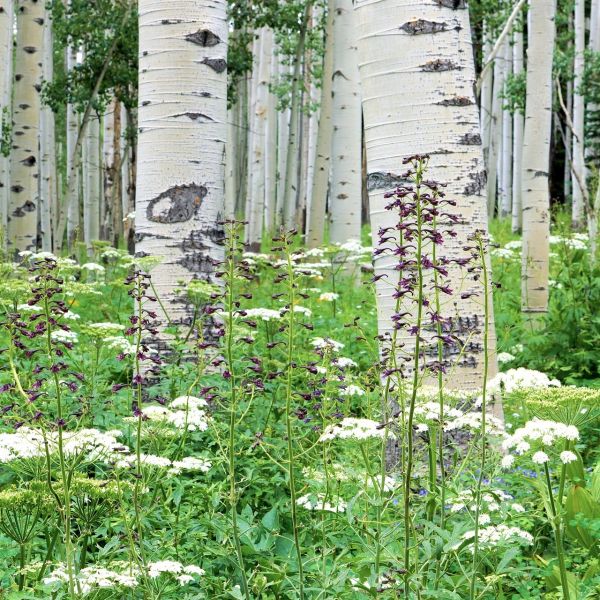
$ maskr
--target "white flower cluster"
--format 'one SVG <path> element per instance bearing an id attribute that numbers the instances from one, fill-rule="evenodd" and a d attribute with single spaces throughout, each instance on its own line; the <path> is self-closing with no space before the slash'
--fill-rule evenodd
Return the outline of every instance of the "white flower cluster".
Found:
<path id="1" fill-rule="evenodd" d="M 297 305 L 295 305 L 293 311 L 296 313 L 303 314 L 309 317 L 312 315 L 312 311 L 309 308 Z M 279 312 L 281 316 L 283 316 L 289 312 L 289 308 L 282 308 Z"/>
<path id="2" fill-rule="evenodd" d="M 310 343 L 317 349 L 324 350 L 328 350 L 334 352 L 339 352 L 344 346 L 344 344 L 329 338 L 315 337 Z"/>
<path id="3" fill-rule="evenodd" d="M 206 400 L 190 396 L 181 396 L 172 401 L 168 407 L 160 406 L 152 406 L 144 407 L 142 411 L 144 417 L 151 421 L 167 423 L 179 429 L 187 429 L 191 431 L 206 431 L 208 428 L 208 416 L 205 410 L 207 404 Z M 136 417 L 126 417 L 125 420 L 131 422 L 136 420 Z"/>
<path id="4" fill-rule="evenodd" d="M 512 361 L 516 358 L 513 355 L 508 352 L 501 352 L 497 354 L 497 359 L 499 363 L 504 364 L 502 363 L 507 363 Z"/>
<path id="5" fill-rule="evenodd" d="M 342 369 L 350 367 L 358 367 L 357 363 L 353 360 L 349 358 L 345 357 L 335 357 L 332 361 L 333 364 Z"/>
<path id="6" fill-rule="evenodd" d="M 453 431 L 461 429 L 479 430 L 482 426 L 482 412 L 464 412 L 458 409 L 447 406 L 444 409 L 444 431 Z M 431 423 L 439 424 L 440 420 L 440 406 L 438 402 L 430 401 L 417 404 L 415 407 L 414 414 L 417 431 L 423 432 L 428 430 Z M 486 429 L 489 434 L 496 435 L 504 434 L 503 422 L 492 415 L 486 414 Z"/>
<path id="7" fill-rule="evenodd" d="M 491 254 L 493 257 L 511 260 L 512 259 L 517 259 L 519 256 L 510 249 L 506 248 L 495 248 L 491 250 Z"/>
<path id="8" fill-rule="evenodd" d="M 50 259 L 51 260 L 57 260 L 57 257 L 53 253 L 46 251 L 35 253 L 31 251 L 25 250 L 27 251 L 22 251 L 18 253 L 19 257 L 33 261 L 38 260 Z"/>
<path id="9" fill-rule="evenodd" d="M 345 512 L 347 506 L 346 502 L 339 498 L 335 504 L 325 501 L 325 494 L 306 494 L 296 499 L 296 504 L 308 510 L 319 511 L 323 511 L 337 513 Z"/>
<path id="10" fill-rule="evenodd" d="M 135 344 L 131 343 L 127 338 L 119 336 L 108 336 L 103 338 L 103 342 L 107 345 L 108 348 L 113 349 L 117 351 L 121 354 L 129 356 L 135 354 L 137 348 Z"/>
<path id="11" fill-rule="evenodd" d="M 332 292 L 324 292 L 319 295 L 318 301 L 332 302 L 338 299 L 339 299 L 339 294 Z"/>
<path id="12" fill-rule="evenodd" d="M 521 368 L 511 369 L 503 373 L 499 373 L 488 382 L 488 394 L 498 393 L 502 391 L 509 393 L 518 390 L 534 388 L 560 387 L 561 383 L 556 379 L 551 379 L 545 374 L 539 371 Z"/>
<path id="13" fill-rule="evenodd" d="M 554 245 L 563 244 L 569 248 L 575 250 L 586 250 L 589 239 L 587 234 L 579 233 L 575 233 L 572 237 L 556 236 L 553 235 L 549 236 L 549 244 Z"/>
<path id="14" fill-rule="evenodd" d="M 78 342 L 78 336 L 76 332 L 72 331 L 65 331 L 61 329 L 51 332 L 51 339 L 56 342 L 65 343 L 70 343 L 72 344 Z"/>
<path id="15" fill-rule="evenodd" d="M 186 457 L 177 461 L 172 461 L 165 457 L 155 455 L 140 453 L 140 462 L 142 466 L 168 469 L 168 474 L 173 475 L 178 475 L 185 471 L 194 471 L 207 472 L 212 466 L 211 462 L 205 459 L 194 457 Z M 115 464 L 116 468 L 130 469 L 135 467 L 137 459 L 135 454 L 126 454 L 128 455 L 118 457 Z"/>
<path id="16" fill-rule="evenodd" d="M 68 320 L 78 320 L 81 318 L 80 315 L 69 310 L 67 310 L 62 316 L 63 319 Z"/>
<path id="17" fill-rule="evenodd" d="M 344 243 L 340 243 L 336 244 L 339 248 L 339 249 L 350 253 L 359 255 L 372 253 L 373 249 L 372 247 L 366 247 L 361 244 L 360 240 L 354 239 L 350 239 Z"/>
<path id="18" fill-rule="evenodd" d="M 280 311 L 266 308 L 252 308 L 244 310 L 245 318 L 253 318 L 260 319 L 266 322 L 273 320 L 279 320 L 282 316 Z"/>
<path id="19" fill-rule="evenodd" d="M 364 418 L 346 417 L 338 423 L 328 425 L 320 436 L 319 441 L 323 442 L 335 439 L 346 439 L 363 440 L 375 438 L 382 439 L 386 435 L 385 428 L 382 428 L 378 422 Z M 389 432 L 388 437 L 393 435 Z"/>
<path id="20" fill-rule="evenodd" d="M 559 422 L 535 418 L 526 423 L 523 427 L 517 429 L 513 434 L 506 437 L 502 444 L 503 449 L 508 451 L 514 448 L 517 454 L 522 454 L 529 451 L 532 443 L 538 442 L 547 447 L 553 446 L 556 441 L 561 440 L 574 441 L 579 438 L 579 432 L 576 426 L 568 425 Z"/>
<path id="21" fill-rule="evenodd" d="M 495 512 L 499 511 L 502 505 L 499 503 L 508 501 L 514 498 L 502 490 L 498 489 L 491 489 L 489 490 L 482 490 L 481 499 L 481 509 L 485 509 L 488 512 Z M 475 512 L 477 508 L 476 499 L 476 493 L 472 490 L 465 490 L 454 497 L 450 505 L 451 512 L 459 512 L 465 509 Z"/>
<path id="22" fill-rule="evenodd" d="M 531 534 L 517 527 L 512 527 L 501 524 L 480 528 L 479 531 L 479 544 L 481 548 L 492 548 L 496 545 L 510 543 L 519 543 L 528 545 L 533 543 L 533 538 Z M 462 539 L 471 539 L 475 537 L 475 530 L 465 532 Z"/>
<path id="23" fill-rule="evenodd" d="M 81 268 L 87 271 L 91 272 L 104 273 L 105 269 L 102 265 L 95 263 L 92 262 L 81 265 Z"/>
<path id="24" fill-rule="evenodd" d="M 339 392 L 341 396 L 365 396 L 366 392 L 358 386 L 353 384 L 349 384 L 345 388 L 341 388 Z"/>
<path id="25" fill-rule="evenodd" d="M 17 306 L 17 312 L 22 313 L 32 313 L 41 312 L 45 309 L 37 305 L 36 305 L 21 304 Z"/>
<path id="26" fill-rule="evenodd" d="M 81 569 L 75 576 L 81 595 L 88 595 L 96 590 L 122 587 L 129 588 L 137 587 L 141 572 L 137 566 L 130 570 L 126 564 L 122 564 L 120 570 L 110 569 L 98 566 L 91 566 Z M 179 561 L 164 560 L 152 562 L 147 565 L 147 575 L 154 580 L 164 574 L 171 574 L 183 586 L 195 581 L 195 576 L 201 576 L 206 573 L 203 569 L 195 565 L 184 566 Z M 57 566 L 49 576 L 42 580 L 45 585 L 58 587 L 68 583 L 69 578 L 66 566 L 61 564 Z"/>
<path id="27" fill-rule="evenodd" d="M 14 433 L 0 433 L 0 463 L 5 463 L 20 459 L 40 458 L 46 456 L 45 443 L 48 443 L 49 452 L 52 454 L 58 452 L 58 432 L 45 432 L 45 434 L 39 430 L 23 427 Z M 114 430 L 103 432 L 96 429 L 84 429 L 74 432 L 63 432 L 63 452 L 69 456 L 73 455 L 88 454 L 88 460 L 96 460 L 122 450 L 124 446 L 116 439 L 122 435 L 120 431 Z"/>
<path id="28" fill-rule="evenodd" d="M 82 595 L 87 595 L 93 592 L 97 589 L 103 589 L 119 587 L 134 588 L 138 583 L 137 577 L 127 573 L 119 572 L 102 567 L 94 566 L 90 566 L 80 570 L 75 577 Z M 47 577 L 42 580 L 44 584 L 53 586 L 57 584 L 62 585 L 69 582 L 69 578 L 66 566 L 60 565 Z"/>

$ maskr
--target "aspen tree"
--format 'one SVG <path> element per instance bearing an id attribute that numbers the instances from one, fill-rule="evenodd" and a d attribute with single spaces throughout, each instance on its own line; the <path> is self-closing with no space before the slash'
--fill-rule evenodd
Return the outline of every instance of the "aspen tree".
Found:
<path id="1" fill-rule="evenodd" d="M 522 311 L 533 319 L 538 315 L 546 313 L 548 308 L 549 236 L 550 217 L 549 188 L 549 169 L 552 120 L 552 74 L 553 54 L 547 50 L 554 47 L 556 0 L 530 0 L 529 15 L 529 40 L 527 54 L 527 89 L 523 149 L 522 184 L 523 219 L 522 282 Z"/>
<path id="2" fill-rule="evenodd" d="M 523 113 L 517 108 L 513 116 L 513 162 L 512 203 L 512 231 L 515 233 L 520 233 L 522 228 L 522 197 L 521 182 L 523 147 L 523 139 L 524 117 Z M 513 72 L 515 76 L 519 76 L 523 72 L 524 66 L 524 58 L 523 35 L 522 28 L 518 27 L 514 33 L 513 58 Z"/>
<path id="3" fill-rule="evenodd" d="M 428 178 L 447 183 L 446 194 L 457 201 L 456 209 L 468 224 L 458 227 L 457 238 L 449 241 L 445 252 L 451 256 L 460 256 L 468 234 L 476 229 L 486 229 L 485 172 L 481 147 L 479 117 L 474 95 L 475 77 L 469 16 L 464 3 L 403 0 L 357 0 L 356 5 L 359 26 L 358 39 L 368 170 L 368 182 L 372 231 L 376 243 L 378 229 L 395 225 L 395 216 L 385 209 L 384 193 L 402 182 L 403 158 L 415 154 L 430 154 Z M 392 293 L 398 274 L 392 269 L 393 258 L 375 259 L 375 274 L 384 276 L 377 281 L 378 326 L 380 335 L 389 335 L 393 329 L 392 317 L 396 302 Z M 466 389 L 479 387 L 483 373 L 483 361 L 480 353 L 474 352 L 472 361 L 460 363 L 453 372 L 452 383 Z M 472 332 L 470 342 L 481 344 L 482 299 L 460 299 L 459 315 L 479 324 L 479 332 Z M 482 292 L 481 285 L 467 280 L 454 270 L 451 274 L 459 294 L 467 288 Z M 403 336 L 399 343 L 406 343 L 404 350 L 410 353 L 415 337 Z M 455 314 L 456 309 L 451 302 L 442 304 L 443 314 Z M 492 355 L 489 372 L 495 371 L 495 361 Z M 492 319 L 491 349 L 494 354 L 493 323 Z"/>
<path id="4" fill-rule="evenodd" d="M 572 169 L 581 177 L 585 177 L 584 152 L 584 115 L 585 107 L 583 95 L 580 90 L 583 78 L 585 63 L 585 0 L 575 0 L 574 13 L 574 27 L 575 41 L 573 93 L 573 110 L 572 155 Z M 573 176 L 572 209 L 572 223 L 574 228 L 578 229 L 585 225 L 585 217 L 584 194 L 576 176 Z"/>
<path id="5" fill-rule="evenodd" d="M 500 213 L 503 218 L 512 215 L 512 204 L 513 200 L 512 196 L 513 128 L 513 119 L 507 107 L 504 107 L 502 115 L 502 155 L 501 166 L 502 164 L 501 177 L 502 185 L 501 208 Z M 512 72 L 512 48 L 510 42 L 510 37 L 507 37 L 504 47 L 504 71 L 503 73 L 505 86 Z"/>
<path id="6" fill-rule="evenodd" d="M 13 103 L 13 128 L 11 162 L 11 191 L 8 214 L 8 245 L 14 251 L 35 250 L 37 246 L 38 205 L 39 197 L 39 138 L 41 107 L 42 59 L 45 9 L 41 0 L 20 0 L 16 5 L 17 17 L 17 28 L 16 51 Z"/>
<path id="7" fill-rule="evenodd" d="M 332 155 L 331 196 L 329 213 L 330 231 L 330 241 L 334 243 L 342 243 L 350 239 L 360 239 L 361 226 L 361 112 L 360 78 L 358 67 L 358 52 L 356 42 L 356 26 L 352 0 L 335 0 L 333 27 L 334 67 L 332 90 L 333 97 L 332 112 Z"/>
<path id="8" fill-rule="evenodd" d="M 4 67 L 0 72 L 0 226 L 2 230 L 2 239 L 0 245 L 1 250 L 6 243 L 6 234 L 9 198 L 10 194 L 10 178 L 9 157 L 11 142 L 10 137 L 4 134 L 10 134 L 12 109 L 11 104 L 13 55 L 14 7 L 14 0 L 0 0 L 0 59 Z"/>
<path id="9" fill-rule="evenodd" d="M 136 219 L 136 255 L 155 257 L 161 261 L 151 272 L 156 289 L 168 314 L 169 323 L 188 326 L 192 319 L 193 308 L 181 287 L 195 277 L 214 282 L 214 265 L 223 259 L 222 226 L 224 207 L 224 155 L 227 132 L 227 0 L 214 0 L 210 3 L 193 0 L 140 0 L 139 5 L 140 60 L 139 70 L 138 149 Z M 156 342 L 160 346 L 169 340 L 163 331 Z"/>

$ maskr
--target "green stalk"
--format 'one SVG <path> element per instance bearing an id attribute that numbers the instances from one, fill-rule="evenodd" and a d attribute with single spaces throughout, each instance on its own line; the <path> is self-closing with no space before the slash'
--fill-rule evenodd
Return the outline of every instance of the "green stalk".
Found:
<path id="1" fill-rule="evenodd" d="M 289 309 L 287 368 L 286 399 L 286 410 L 285 414 L 286 422 L 288 465 L 288 476 L 290 495 L 293 536 L 297 559 L 299 579 L 299 600 L 304 600 L 304 573 L 302 559 L 302 553 L 299 539 L 294 468 L 295 464 L 292 424 L 291 418 L 292 402 L 293 369 L 292 365 L 293 361 L 294 324 L 295 286 L 293 267 L 289 248 L 286 244 L 287 264 L 289 287 Z M 288 243 L 286 238 L 283 243 Z"/>
<path id="2" fill-rule="evenodd" d="M 487 391 L 487 384 L 489 364 L 489 318 L 490 314 L 489 299 L 489 275 L 485 258 L 485 253 L 484 242 L 480 234 L 477 239 L 479 255 L 481 259 L 484 300 L 484 337 L 483 341 L 484 351 L 484 369 L 482 387 L 482 398 L 481 441 L 482 447 L 481 456 L 480 471 L 477 483 L 475 495 L 476 508 L 475 521 L 475 529 L 473 553 L 472 574 L 470 588 L 470 600 L 475 600 L 477 575 L 478 558 L 481 503 L 481 491 L 486 464 L 486 445 L 487 441 L 486 432 L 487 401 L 486 397 Z"/>
<path id="3" fill-rule="evenodd" d="M 234 256 L 236 248 L 237 227 L 232 224 L 229 234 L 228 283 L 226 300 L 227 320 L 228 325 L 226 339 L 226 353 L 227 363 L 230 375 L 229 379 L 230 393 L 229 428 L 228 453 L 230 510 L 234 543 L 241 579 L 243 592 L 246 600 L 251 600 L 244 563 L 237 517 L 236 463 L 235 458 L 235 433 L 237 410 L 237 382 L 233 354 L 233 341 L 234 323 L 233 316 L 235 308 L 234 288 L 235 276 L 235 269 Z"/>

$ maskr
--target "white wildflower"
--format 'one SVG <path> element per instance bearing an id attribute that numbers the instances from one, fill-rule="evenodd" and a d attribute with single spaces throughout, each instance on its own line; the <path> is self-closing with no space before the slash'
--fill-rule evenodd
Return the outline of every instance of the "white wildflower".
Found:
<path id="1" fill-rule="evenodd" d="M 329 350 L 335 352 L 339 352 L 344 346 L 344 344 L 328 338 L 315 337 L 310 343 L 317 349 L 325 350 Z"/>
<path id="2" fill-rule="evenodd" d="M 534 453 L 532 457 L 532 461 L 536 464 L 540 464 L 541 465 L 546 463 L 550 460 L 549 459 L 548 455 L 544 452 L 542 451 L 538 451 Z"/>
<path id="3" fill-rule="evenodd" d="M 103 273 L 105 271 L 105 267 L 101 265 L 96 263 L 91 262 L 82 265 L 81 268 L 91 272 Z"/>
<path id="4" fill-rule="evenodd" d="M 508 352 L 501 352 L 497 354 L 497 359 L 499 363 L 505 363 L 513 361 L 515 359 L 514 355 L 513 355 Z"/>
<path id="5" fill-rule="evenodd" d="M 77 332 L 60 330 L 56 330 L 51 333 L 51 339 L 56 342 L 65 343 L 75 343 L 78 341 L 78 337 Z"/>
<path id="6" fill-rule="evenodd" d="M 335 439 L 350 439 L 361 440 L 373 438 L 377 438 L 382 439 L 386 434 L 385 429 L 381 427 L 379 423 L 369 419 L 349 417 L 343 419 L 338 423 L 327 426 L 318 440 L 322 442 Z M 388 437 L 393 435 L 388 431 Z"/>
<path id="7" fill-rule="evenodd" d="M 349 358 L 345 357 L 337 357 L 332 360 L 332 363 L 339 367 L 339 368 L 358 367 L 357 363 L 353 360 Z"/>
<path id="8" fill-rule="evenodd" d="M 560 459 L 563 464 L 568 464 L 572 462 L 577 461 L 577 456 L 574 452 L 570 451 L 563 451 L 560 455 Z"/>
<path id="9" fill-rule="evenodd" d="M 367 394 L 361 387 L 351 384 L 344 388 L 340 389 L 340 395 L 345 396 L 363 396 Z"/>
<path id="10" fill-rule="evenodd" d="M 318 301 L 321 301 L 332 302 L 338 299 L 339 299 L 339 294 L 331 292 L 325 292 L 320 294 Z"/>
<path id="11" fill-rule="evenodd" d="M 325 501 L 325 494 L 307 494 L 295 500 L 297 505 L 309 510 L 339 513 L 345 512 L 347 506 L 346 502 L 339 498 L 335 504 Z"/>

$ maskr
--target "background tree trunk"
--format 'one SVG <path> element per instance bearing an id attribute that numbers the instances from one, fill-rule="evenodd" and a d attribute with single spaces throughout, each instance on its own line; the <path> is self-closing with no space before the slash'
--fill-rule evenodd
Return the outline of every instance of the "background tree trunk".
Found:
<path id="1" fill-rule="evenodd" d="M 513 158 L 512 225 L 512 229 L 513 233 L 520 233 L 522 229 L 522 200 L 521 181 L 522 167 L 524 115 L 518 109 L 513 116 Z M 519 26 L 514 32 L 513 61 L 513 71 L 516 77 L 523 72 L 524 66 L 523 32 Z"/>
<path id="2" fill-rule="evenodd" d="M 529 19 L 529 41 L 527 55 L 527 92 L 523 148 L 522 187 L 523 217 L 522 285 L 522 311 L 532 317 L 547 312 L 548 304 L 549 243 L 550 209 L 549 183 L 550 149 L 552 122 L 552 74 L 553 54 L 547 50 L 554 47 L 556 0 L 530 0 Z"/>
<path id="3" fill-rule="evenodd" d="M 580 91 L 585 67 L 585 0 L 576 0 L 574 10 L 574 24 L 575 44 L 573 94 L 573 116 L 572 157 L 573 169 L 581 178 L 585 177 L 584 152 L 584 113 L 585 109 L 584 98 Z M 585 216 L 584 195 L 575 175 L 573 176 L 572 213 L 572 221 L 573 227 L 578 229 L 585 226 Z"/>
<path id="4" fill-rule="evenodd" d="M 190 325 L 194 310 L 187 297 L 184 284 L 195 277 L 214 282 L 214 262 L 223 260 L 222 228 L 218 223 L 223 219 L 225 142 L 227 135 L 227 5 L 225 0 L 214 0 L 210 3 L 200 3 L 193 0 L 140 0 L 139 5 L 140 57 L 139 76 L 138 150 L 136 228 L 136 255 L 158 257 L 162 262 L 152 269 L 153 283 L 167 310 L 171 324 Z M 168 338 L 163 331 L 156 342 L 159 346 L 166 343 Z"/>

